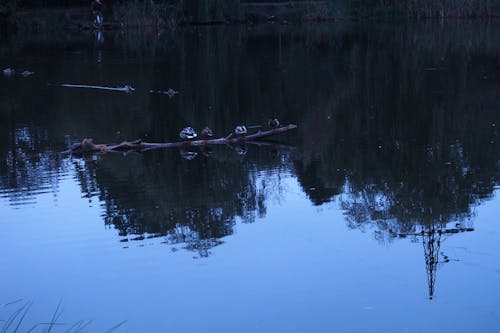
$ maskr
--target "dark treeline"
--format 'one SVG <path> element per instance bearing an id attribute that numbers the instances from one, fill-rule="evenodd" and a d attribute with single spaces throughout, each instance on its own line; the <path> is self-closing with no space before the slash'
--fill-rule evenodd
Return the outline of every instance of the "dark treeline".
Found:
<path id="1" fill-rule="evenodd" d="M 208 0 L 192 1 L 170 0 L 103 0 L 106 22 L 115 23 L 115 27 L 152 27 L 171 28 L 183 24 L 245 22 L 265 22 L 270 21 L 283 23 L 322 20 L 354 19 L 358 20 L 377 19 L 391 20 L 437 18 L 483 18 L 497 16 L 500 12 L 500 0 L 402 0 L 398 1 L 388 0 L 349 0 L 281 1 L 231 0 Z M 16 26 L 21 29 L 43 29 L 73 27 L 92 21 L 89 9 L 90 1 L 47 0 L 43 1 L 15 0 L 5 0 L 0 5 L 0 23 Z"/>

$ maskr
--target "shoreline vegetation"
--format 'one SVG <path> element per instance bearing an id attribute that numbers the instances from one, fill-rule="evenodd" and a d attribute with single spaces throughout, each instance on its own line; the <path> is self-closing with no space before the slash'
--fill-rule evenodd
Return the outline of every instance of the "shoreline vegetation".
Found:
<path id="1" fill-rule="evenodd" d="M 24 301 L 23 299 L 19 299 L 4 304 L 0 304 L 0 311 L 7 307 L 7 315 L 6 319 L 0 318 L 0 333 L 7 333 L 30 332 L 68 332 L 87 332 L 92 323 L 92 320 L 80 320 L 72 324 L 65 323 L 60 321 L 63 311 L 61 307 L 61 303 L 58 304 L 55 310 L 52 314 L 49 321 L 41 321 L 37 323 L 32 321 L 29 317 L 29 312 L 33 305 L 33 301 Z M 105 331 L 110 333 L 116 331 L 123 326 L 128 321 L 124 320 Z M 13 308 L 14 304 L 22 304 L 15 309 Z M 3 312 L 1 316 L 5 315 Z"/>
<path id="2" fill-rule="evenodd" d="M 486 19 L 500 16 L 500 0 L 349 0 L 271 1 L 215 0 L 192 1 L 172 0 L 167 1 L 155 0 L 114 0 L 104 1 L 105 29 L 153 28 L 166 29 L 173 29 L 179 26 L 221 24 L 254 24 L 271 22 L 284 24 L 293 23 L 350 20 L 414 21 L 421 20 L 454 18 L 467 19 Z M 45 0 L 42 5 L 35 1 L 5 0 L 0 5 L 0 26 L 8 27 L 15 30 L 36 30 L 88 29 L 93 28 L 89 1 L 81 1 Z"/>

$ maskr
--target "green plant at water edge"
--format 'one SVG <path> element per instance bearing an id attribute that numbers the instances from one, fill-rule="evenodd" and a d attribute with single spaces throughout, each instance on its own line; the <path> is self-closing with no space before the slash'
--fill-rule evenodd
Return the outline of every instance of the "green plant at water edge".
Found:
<path id="1" fill-rule="evenodd" d="M 0 333 L 14 332 L 18 332 L 19 329 L 23 320 L 32 304 L 33 303 L 29 302 L 24 305 L 19 309 L 15 311 L 12 315 L 8 317 L 8 319 L 4 321 L 0 319 L 0 322 L 4 322 L 1 330 Z"/>
<path id="2" fill-rule="evenodd" d="M 59 303 L 49 322 L 43 322 L 35 324 L 28 329 L 22 327 L 26 326 L 25 319 L 29 311 L 33 304 L 32 302 L 27 302 L 16 310 L 5 320 L 0 319 L 0 333 L 36 332 L 38 331 L 45 333 L 56 332 L 58 327 L 62 328 L 62 332 L 71 333 L 87 332 L 92 321 L 84 321 L 82 320 L 75 323 L 68 328 L 66 328 L 67 324 L 58 322 L 62 314 L 60 307 L 61 304 Z M 104 332 L 110 333 L 115 331 L 127 322 L 126 321 L 122 321 Z M 0 309 L 18 302 L 22 300 L 18 300 L 4 305 L 0 305 Z"/>

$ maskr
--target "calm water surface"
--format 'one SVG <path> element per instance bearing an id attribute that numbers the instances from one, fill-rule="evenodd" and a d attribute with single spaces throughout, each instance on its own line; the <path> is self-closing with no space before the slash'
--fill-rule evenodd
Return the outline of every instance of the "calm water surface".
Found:
<path id="1" fill-rule="evenodd" d="M 0 67 L 34 71 L 33 76 L 0 76 L 0 319 L 6 320 L 26 303 L 31 302 L 20 331 L 43 330 L 56 311 L 60 316 L 54 331 L 79 330 L 102 332 L 126 320 L 117 332 L 500 332 L 500 240 L 499 227 L 500 135 L 500 23 L 459 23 L 404 26 L 356 25 L 206 27 L 181 29 L 171 32 L 106 32 L 101 36 L 88 32 L 3 36 L 0 43 Z M 72 156 L 59 153 L 86 136 L 102 144 L 140 138 L 154 142 L 175 141 L 180 128 L 210 126 L 218 136 L 226 136 L 237 123 L 264 126 L 270 116 L 277 116 L 283 124 L 296 123 L 300 128 L 276 137 L 272 145 L 222 146 L 204 150 L 162 149 L 139 153 Z M 62 83 L 108 86 L 134 86 L 134 93 L 61 87 Z M 170 88 L 180 92 L 173 97 L 154 92 Z"/>

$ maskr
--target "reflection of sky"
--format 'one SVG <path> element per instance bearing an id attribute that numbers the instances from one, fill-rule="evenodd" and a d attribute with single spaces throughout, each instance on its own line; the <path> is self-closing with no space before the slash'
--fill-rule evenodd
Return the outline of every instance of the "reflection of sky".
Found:
<path id="1" fill-rule="evenodd" d="M 93 320 L 89 331 L 103 331 L 124 320 L 128 321 L 121 331 L 138 332 L 171 331 L 175 332 L 212 331 L 246 332 L 309 331 L 334 331 L 365 332 L 369 331 L 420 332 L 454 331 L 461 332 L 496 332 L 500 327 L 499 277 L 500 237 L 496 227 L 500 201 L 494 198 L 477 208 L 476 231 L 452 236 L 443 242 L 441 250 L 456 261 L 440 266 L 437 273 L 436 298 L 430 302 L 427 298 L 427 284 L 422 244 L 405 239 L 395 240 L 390 244 L 381 244 L 373 240 L 373 234 L 347 229 L 343 212 L 332 203 L 320 207 L 312 206 L 293 177 L 288 176 L 280 181 L 284 190 L 278 202 L 269 202 L 266 216 L 252 224 L 237 223 L 235 234 L 222 239 L 225 243 L 212 249 L 209 258 L 193 259 L 195 252 L 183 251 L 173 252 L 158 239 L 129 243 L 125 250 L 115 230 L 107 230 L 102 221 L 100 204 L 94 196 L 90 204 L 72 178 L 61 179 L 56 197 L 51 193 L 39 195 L 35 203 L 20 209 L 12 209 L 6 199 L 0 200 L 0 251 L 5 254 L 0 257 L 0 273 L 2 280 L 0 304 L 21 298 L 35 302 L 26 319 L 31 323 L 49 320 L 60 299 L 64 311 L 60 320 L 70 324 L 80 320 Z M 7 308 L 0 312 L 0 319 L 6 319 Z"/>

